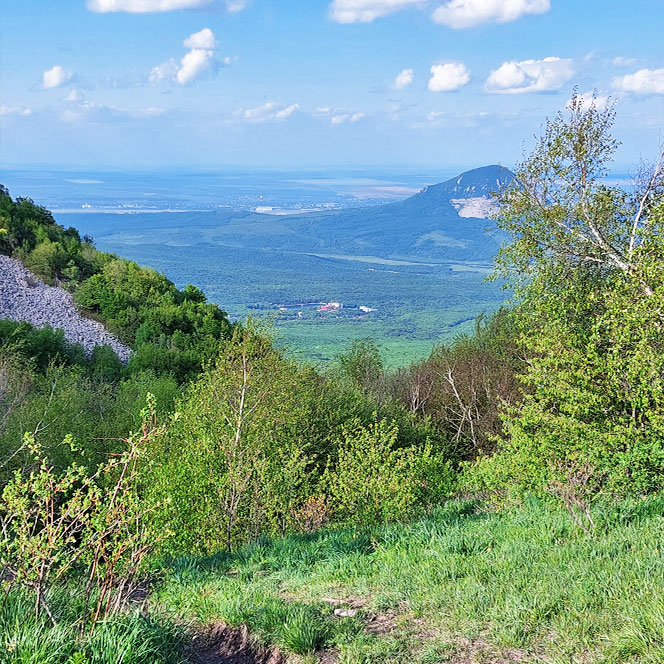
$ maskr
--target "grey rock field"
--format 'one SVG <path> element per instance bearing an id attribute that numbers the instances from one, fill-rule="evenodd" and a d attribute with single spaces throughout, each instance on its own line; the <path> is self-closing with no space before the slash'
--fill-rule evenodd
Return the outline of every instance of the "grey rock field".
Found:
<path id="1" fill-rule="evenodd" d="M 49 326 L 54 329 L 62 329 L 68 342 L 81 344 L 89 355 L 96 346 L 107 345 L 113 349 L 123 363 L 127 363 L 130 356 L 130 349 L 107 331 L 101 323 L 84 317 L 77 310 L 71 294 L 63 289 L 46 285 L 16 260 L 0 254 L 0 319 L 7 319 L 29 323 L 38 328 Z"/>

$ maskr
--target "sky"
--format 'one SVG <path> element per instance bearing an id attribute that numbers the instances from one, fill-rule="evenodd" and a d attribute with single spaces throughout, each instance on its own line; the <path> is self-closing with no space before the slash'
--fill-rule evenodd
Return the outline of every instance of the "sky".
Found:
<path id="1" fill-rule="evenodd" d="M 595 90 L 598 104 L 617 102 L 616 136 L 622 143 L 615 167 L 620 170 L 654 157 L 664 134 L 664 6 L 663 0 L 55 0 L 3 0 L 0 18 L 0 165 L 5 168 L 51 167 L 65 169 L 258 168 L 289 169 L 334 167 L 395 169 L 514 164 L 533 142 L 545 119 L 565 107 L 574 89 L 588 99 Z"/>

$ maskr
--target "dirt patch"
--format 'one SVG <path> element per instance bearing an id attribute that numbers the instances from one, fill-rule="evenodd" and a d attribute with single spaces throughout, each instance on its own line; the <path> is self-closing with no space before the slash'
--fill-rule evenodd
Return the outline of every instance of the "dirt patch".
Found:
<path id="1" fill-rule="evenodd" d="M 316 657 L 319 664 L 337 664 L 339 656 L 337 652 L 333 650 L 328 651 L 323 651 L 316 653 Z"/>
<path id="2" fill-rule="evenodd" d="M 455 664 L 513 664 L 521 662 L 534 661 L 526 659 L 527 655 L 522 651 L 514 649 L 500 651 L 488 643 L 480 639 L 474 640 L 459 639 L 454 642 L 455 650 L 454 655 L 450 658 L 449 662 Z"/>
<path id="3" fill-rule="evenodd" d="M 185 655 L 192 664 L 286 664 L 288 658 L 276 648 L 264 648 L 259 646 L 250 638 L 246 627 L 240 628 L 231 628 L 221 623 L 204 627 L 197 631 L 191 642 L 185 649 Z"/>
<path id="4" fill-rule="evenodd" d="M 366 632 L 378 636 L 388 634 L 396 628 L 398 614 L 391 610 L 368 616 L 368 620 L 365 629 Z"/>

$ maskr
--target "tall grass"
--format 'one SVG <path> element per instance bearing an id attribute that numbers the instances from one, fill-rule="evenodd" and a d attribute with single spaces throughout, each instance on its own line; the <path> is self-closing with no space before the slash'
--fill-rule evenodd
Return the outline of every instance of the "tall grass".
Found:
<path id="1" fill-rule="evenodd" d="M 280 644 L 288 651 L 302 653 L 324 648 L 336 649 L 342 662 L 453 662 L 461 653 L 489 661 L 501 652 L 553 664 L 576 662 L 629 663 L 664 663 L 664 498 L 650 498 L 597 507 L 594 516 L 597 528 L 590 534 L 577 530 L 563 511 L 532 500 L 519 509 L 491 513 L 479 511 L 474 503 L 454 501 L 421 521 L 367 530 L 326 530 L 312 535 L 260 541 L 233 555 L 226 554 L 205 559 L 180 561 L 160 592 L 160 601 L 178 614 L 205 622 L 221 620 L 234 625 L 244 624 L 266 642 Z M 329 597 L 359 608 L 355 618 L 335 618 Z"/>
<path id="2" fill-rule="evenodd" d="M 144 617 L 136 610 L 98 624 L 92 634 L 80 635 L 80 624 L 76 622 L 82 598 L 79 592 L 59 589 L 51 593 L 50 599 L 58 624 L 54 628 L 46 616 L 35 618 L 33 598 L 20 591 L 11 591 L 0 613 L 0 664 L 179 664 L 184 661 L 179 654 L 183 635 L 180 629 L 165 619 Z"/>
<path id="3" fill-rule="evenodd" d="M 0 664 L 183 664 L 182 643 L 188 637 L 178 625 L 223 622 L 231 626 L 246 626 L 258 639 L 312 663 L 321 650 L 335 650 L 340 664 L 438 664 L 442 662 L 498 662 L 500 657 L 552 664 L 652 664 L 664 662 L 664 498 L 651 498 L 595 507 L 593 533 L 576 530 L 564 511 L 532 500 L 520 508 L 491 513 L 472 502 L 452 502 L 419 521 L 370 529 L 341 529 L 279 539 L 262 539 L 236 553 L 178 560 L 167 568 L 165 580 L 158 585 L 151 600 L 152 616 L 148 619 L 135 610 L 98 625 L 93 633 L 82 638 L 76 619 L 81 600 L 79 593 L 61 588 L 49 597 L 59 624 L 33 618 L 33 597 L 12 591 L 0 613 Z M 334 608 L 352 609 L 350 616 L 335 617 Z"/>

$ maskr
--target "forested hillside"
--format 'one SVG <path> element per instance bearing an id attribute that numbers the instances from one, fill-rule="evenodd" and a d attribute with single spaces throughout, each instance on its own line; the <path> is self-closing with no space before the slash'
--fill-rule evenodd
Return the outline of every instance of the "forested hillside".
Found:
<path id="1" fill-rule="evenodd" d="M 14 200 L 4 187 L 0 191 L 0 253 L 20 259 L 25 266 L 47 283 L 59 286 L 72 292 L 76 303 L 84 313 L 103 322 L 107 329 L 133 348 L 134 352 L 130 362 L 129 373 L 150 369 L 157 374 L 170 374 L 180 382 L 196 376 L 202 363 L 215 356 L 219 341 L 230 337 L 233 329 L 224 312 L 215 305 L 206 303 L 205 295 L 193 286 L 179 290 L 163 275 L 117 256 L 97 251 L 90 236 L 82 239 L 74 227 L 66 229 L 55 222 L 50 212 L 27 198 Z"/>
<path id="2" fill-rule="evenodd" d="M 662 162 L 643 168 L 630 189 L 605 183 L 617 143 L 611 134 L 615 113 L 575 96 L 566 111 L 547 121 L 535 149 L 500 186 L 493 219 L 506 239 L 496 258 L 495 279 L 504 279 L 514 294 L 510 307 L 476 323 L 475 333 L 435 349 L 429 358 L 397 371 L 385 369 L 380 348 L 369 340 L 355 342 L 324 371 L 290 360 L 255 321 L 234 325 L 194 287 L 179 290 L 162 275 L 93 248 L 92 241 L 55 224 L 46 210 L 3 191 L 0 248 L 50 282 L 69 289 L 82 310 L 99 318 L 135 351 L 126 367 L 103 350 L 88 356 L 53 331 L 0 322 L 0 564 L 5 596 L 0 612 L 4 662 L 283 662 L 568 662 L 653 664 L 664 660 L 664 576 L 662 572 L 664 452 L 664 180 Z"/>

